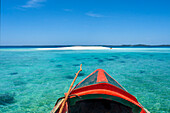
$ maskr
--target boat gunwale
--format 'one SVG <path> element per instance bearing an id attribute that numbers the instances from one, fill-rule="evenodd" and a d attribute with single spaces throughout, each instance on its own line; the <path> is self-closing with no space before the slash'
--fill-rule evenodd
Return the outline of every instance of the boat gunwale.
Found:
<path id="1" fill-rule="evenodd" d="M 97 89 L 102 90 L 106 89 L 107 90 L 114 91 L 115 92 L 116 91 L 125 96 L 131 99 L 136 102 L 138 102 L 135 96 L 132 95 L 128 92 L 123 90 L 116 86 L 109 83 L 104 83 L 100 82 L 102 83 L 94 84 L 82 87 L 76 89 L 72 89 L 71 93 L 70 94 L 70 95 L 74 94 L 73 95 L 80 92 L 84 92 L 84 91 Z"/>

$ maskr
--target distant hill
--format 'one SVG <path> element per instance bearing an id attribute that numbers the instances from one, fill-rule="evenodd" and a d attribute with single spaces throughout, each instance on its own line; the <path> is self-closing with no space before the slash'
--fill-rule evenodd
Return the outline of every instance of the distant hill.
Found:
<path id="1" fill-rule="evenodd" d="M 149 45 L 141 44 L 138 44 L 134 45 L 103 45 L 107 47 L 113 46 L 111 47 L 170 47 L 170 45 Z"/>

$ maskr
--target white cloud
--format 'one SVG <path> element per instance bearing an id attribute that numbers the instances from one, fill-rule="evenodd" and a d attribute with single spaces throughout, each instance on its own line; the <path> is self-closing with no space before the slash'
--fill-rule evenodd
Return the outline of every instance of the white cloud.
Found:
<path id="1" fill-rule="evenodd" d="M 105 17 L 102 15 L 90 12 L 89 12 L 85 14 L 88 16 L 93 17 L 99 17 L 97 18 L 101 17 Z"/>
<path id="2" fill-rule="evenodd" d="M 27 8 L 32 8 L 39 7 L 43 4 L 40 3 L 47 1 L 45 0 L 30 0 L 24 5 L 20 7 Z"/>

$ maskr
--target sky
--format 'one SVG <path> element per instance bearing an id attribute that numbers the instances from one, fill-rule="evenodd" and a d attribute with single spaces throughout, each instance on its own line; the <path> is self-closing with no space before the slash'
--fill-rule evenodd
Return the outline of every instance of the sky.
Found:
<path id="1" fill-rule="evenodd" d="M 1 30 L 0 45 L 110 45 L 133 44 L 148 44 L 152 45 L 163 44 L 170 44 L 170 0 L 1 0 Z"/>

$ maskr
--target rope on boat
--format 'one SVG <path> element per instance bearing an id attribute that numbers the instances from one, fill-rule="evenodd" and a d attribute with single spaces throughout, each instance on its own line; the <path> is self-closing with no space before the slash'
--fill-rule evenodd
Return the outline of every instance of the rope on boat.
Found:
<path id="1" fill-rule="evenodd" d="M 60 97 L 56 102 L 55 107 L 61 99 L 65 98 L 65 95 L 64 97 Z M 82 98 L 75 94 L 71 94 L 73 95 L 69 95 L 68 98 L 71 96 L 74 96 L 79 98 L 80 99 Z"/>
<path id="2" fill-rule="evenodd" d="M 71 84 L 69 89 L 65 97 L 65 98 L 62 99 L 59 103 L 60 104 L 56 104 L 58 105 L 51 111 L 51 113 L 55 113 L 56 111 L 59 107 L 61 104 L 61 107 L 59 111 L 59 113 L 62 113 L 63 109 L 68 98 L 72 88 L 76 79 L 77 79 L 78 75 L 82 70 L 82 63 L 80 66 L 80 70 L 77 72 L 75 77 Z"/>
<path id="3" fill-rule="evenodd" d="M 56 102 L 55 107 L 53 109 L 50 113 L 55 113 L 58 109 L 60 105 L 61 105 L 64 100 L 65 96 L 64 97 L 60 97 Z M 82 98 L 75 94 L 71 94 L 73 95 L 68 95 L 70 96 L 68 97 L 73 96 L 77 97 L 81 99 Z M 60 100 L 61 100 L 61 101 L 60 102 Z"/>
<path id="4" fill-rule="evenodd" d="M 64 100 L 64 98 L 61 98 L 63 99 L 56 104 L 58 105 L 55 105 L 55 106 L 50 113 L 55 113 L 63 102 Z"/>

